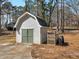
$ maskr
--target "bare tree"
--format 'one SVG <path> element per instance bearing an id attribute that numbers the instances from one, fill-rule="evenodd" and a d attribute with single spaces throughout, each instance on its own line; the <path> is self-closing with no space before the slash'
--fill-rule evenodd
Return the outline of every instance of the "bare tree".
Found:
<path id="1" fill-rule="evenodd" d="M 1 34 L 1 16 L 2 4 L 7 0 L 0 0 L 0 36 Z"/>

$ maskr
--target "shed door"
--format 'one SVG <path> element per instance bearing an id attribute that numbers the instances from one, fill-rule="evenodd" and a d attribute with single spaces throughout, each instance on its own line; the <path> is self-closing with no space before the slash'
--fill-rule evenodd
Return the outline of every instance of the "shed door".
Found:
<path id="1" fill-rule="evenodd" d="M 22 42 L 25 43 L 32 43 L 33 41 L 33 29 L 22 29 Z"/>

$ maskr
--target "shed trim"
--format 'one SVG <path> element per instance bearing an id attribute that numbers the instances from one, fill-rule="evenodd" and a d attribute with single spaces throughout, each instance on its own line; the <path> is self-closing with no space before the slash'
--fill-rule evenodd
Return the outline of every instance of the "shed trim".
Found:
<path id="1" fill-rule="evenodd" d="M 14 27 L 15 28 L 16 28 L 21 18 L 27 14 L 35 18 L 36 20 L 37 18 L 35 16 L 28 12 L 26 12 L 18 18 L 16 23 Z"/>

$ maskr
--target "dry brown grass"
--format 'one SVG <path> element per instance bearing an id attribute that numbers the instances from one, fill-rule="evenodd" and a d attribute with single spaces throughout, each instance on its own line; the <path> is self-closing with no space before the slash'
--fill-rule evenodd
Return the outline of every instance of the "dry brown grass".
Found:
<path id="1" fill-rule="evenodd" d="M 6 31 L 2 32 L 2 35 L 0 37 L 0 44 L 5 43 L 15 43 L 15 39 L 16 37 L 15 33 L 14 33 L 11 31 Z"/>
<path id="2" fill-rule="evenodd" d="M 32 48 L 32 54 L 33 58 L 37 59 L 35 58 L 42 59 L 79 59 L 79 33 L 66 33 L 64 34 L 65 42 L 66 42 L 70 45 L 66 46 L 58 46 L 51 44 L 44 44 L 40 45 L 34 44 Z"/>
<path id="3" fill-rule="evenodd" d="M 65 42 L 66 42 L 70 45 L 66 46 L 57 46 L 53 44 L 40 44 L 42 45 L 37 44 L 33 44 L 32 46 L 32 50 L 31 55 L 32 55 L 34 59 L 38 59 L 36 58 L 41 59 L 79 59 L 79 33 L 66 33 L 64 34 Z M 13 35 L 13 32 L 4 32 L 7 34 L 2 34 L 4 35 L 0 36 L 0 44 L 5 43 L 15 43 L 15 32 Z M 28 52 L 24 52 L 27 50 L 25 50 L 26 48 L 22 46 L 17 46 L 13 49 L 12 50 L 11 52 L 16 54 L 18 51 L 18 49 L 22 51 L 23 53 L 21 54 L 26 53 Z M 23 49 L 20 49 L 21 48 Z"/>

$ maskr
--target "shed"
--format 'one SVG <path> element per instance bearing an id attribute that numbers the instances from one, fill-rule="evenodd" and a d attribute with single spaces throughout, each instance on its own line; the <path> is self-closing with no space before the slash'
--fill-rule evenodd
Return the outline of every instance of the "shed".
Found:
<path id="1" fill-rule="evenodd" d="M 16 23 L 14 27 L 16 27 L 16 43 L 26 43 L 39 44 L 43 43 L 47 41 L 47 23 L 43 20 L 41 18 L 37 17 L 32 14 L 28 12 L 26 12 L 18 18 Z"/>

